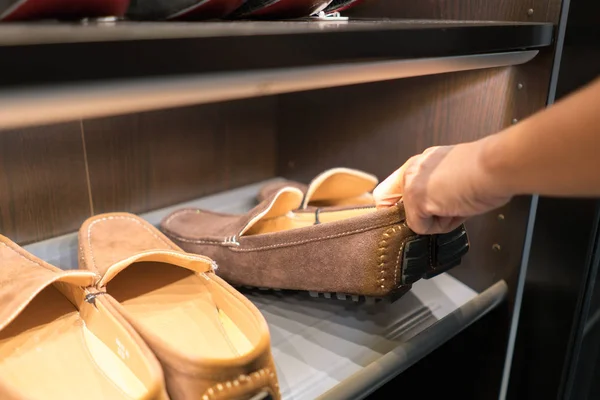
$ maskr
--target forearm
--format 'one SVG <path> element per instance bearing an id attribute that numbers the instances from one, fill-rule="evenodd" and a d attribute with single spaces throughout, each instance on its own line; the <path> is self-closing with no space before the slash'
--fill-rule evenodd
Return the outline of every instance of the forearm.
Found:
<path id="1" fill-rule="evenodd" d="M 501 189 L 513 195 L 534 193 L 543 195 L 570 196 L 600 196 L 600 80 L 596 79 L 593 83 L 553 106 L 508 129 L 480 141 L 481 151 L 480 162 Z"/>

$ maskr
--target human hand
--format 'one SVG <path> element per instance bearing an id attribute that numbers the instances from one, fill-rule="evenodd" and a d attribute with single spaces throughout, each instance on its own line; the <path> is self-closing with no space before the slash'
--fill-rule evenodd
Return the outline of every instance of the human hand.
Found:
<path id="1" fill-rule="evenodd" d="M 434 147 L 428 149 L 424 152 L 411 158 L 376 188 L 373 194 L 378 208 L 393 206 L 400 201 L 404 203 L 408 227 L 419 234 L 436 234 L 449 232 L 458 227 L 469 217 L 481 214 L 506 204 L 512 196 L 489 171 L 487 171 L 482 160 L 482 143 L 479 141 L 452 146 Z"/>

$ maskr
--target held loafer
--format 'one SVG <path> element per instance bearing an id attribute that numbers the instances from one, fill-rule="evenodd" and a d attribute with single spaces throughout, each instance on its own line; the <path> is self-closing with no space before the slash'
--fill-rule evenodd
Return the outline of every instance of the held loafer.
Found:
<path id="1" fill-rule="evenodd" d="M 335 292 L 340 299 L 349 296 L 356 301 L 359 296 L 396 299 L 409 290 L 414 282 L 422 278 L 430 278 L 459 264 L 470 247 L 464 226 L 447 235 L 418 236 L 406 226 L 403 204 L 379 210 L 372 206 L 315 208 L 314 212 L 294 211 L 301 207 L 304 195 L 298 188 L 287 187 L 279 190 L 245 215 L 230 215 L 195 209 L 184 209 L 174 212 L 162 221 L 161 227 L 165 234 L 187 251 L 207 255 L 219 263 L 219 275 L 234 285 L 264 288 L 308 291 L 315 295 L 322 293 L 328 298 Z"/>
<path id="2" fill-rule="evenodd" d="M 132 327 L 107 303 L 107 299 L 99 298 L 93 303 L 86 301 L 91 292 L 85 288 L 92 285 L 98 278 L 95 273 L 84 271 L 62 271 L 33 256 L 5 237 L 0 236 L 0 301 L 2 305 L 0 312 L 0 398 L 4 400 L 65 400 L 72 399 L 101 400 L 152 400 L 167 399 L 161 367 L 154 355 Z"/>
<path id="3" fill-rule="evenodd" d="M 249 398 L 262 393 L 270 395 L 272 399 L 279 399 L 278 383 L 270 349 L 270 336 L 265 319 L 254 305 L 214 273 L 215 261 L 203 256 L 185 253 L 149 223 L 134 215 L 126 213 L 96 215 L 85 222 L 79 231 L 80 255 L 80 268 L 92 271 L 102 276 L 97 283 L 96 295 L 98 299 L 105 299 L 138 331 L 162 364 L 169 394 L 173 400 L 204 400 Z"/>
<path id="4" fill-rule="evenodd" d="M 363 171 L 347 168 L 340 167 L 326 170 L 315 177 L 308 185 L 298 182 L 285 180 L 268 183 L 261 188 L 257 197 L 259 201 L 263 201 L 271 196 L 284 187 L 296 187 L 304 193 L 304 197 L 300 209 L 304 210 L 319 207 L 373 205 L 374 203 L 372 192 L 378 184 L 378 179 L 376 176 Z"/>

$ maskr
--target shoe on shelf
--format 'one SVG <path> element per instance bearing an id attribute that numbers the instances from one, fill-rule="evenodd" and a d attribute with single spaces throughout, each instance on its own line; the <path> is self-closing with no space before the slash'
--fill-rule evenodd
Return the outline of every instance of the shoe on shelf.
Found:
<path id="1" fill-rule="evenodd" d="M 98 278 L 95 273 L 84 271 L 63 271 L 50 265 L 30 254 L 8 239 L 0 235 L 0 301 L 2 305 L 0 309 L 0 398 L 4 400 L 28 399 L 33 400 L 56 400 L 75 399 L 98 400 L 110 399 L 119 400 L 157 400 L 167 399 L 162 371 L 158 360 L 131 326 L 120 315 L 115 313 L 105 298 L 99 297 L 94 301 L 89 301 L 90 292 L 85 288 L 93 285 Z"/>
<path id="2" fill-rule="evenodd" d="M 130 6 L 127 12 L 128 17 L 135 20 L 201 20 L 222 18 L 228 15 L 241 6 L 245 0 L 131 0 Z"/>
<path id="3" fill-rule="evenodd" d="M 300 208 L 304 210 L 324 207 L 347 206 L 374 205 L 374 200 L 371 192 L 373 191 L 379 182 L 376 176 L 359 170 L 341 167 L 326 170 L 316 176 L 308 185 L 293 181 L 285 180 L 272 182 L 265 185 L 261 188 L 257 197 L 259 201 L 263 201 L 284 187 L 294 187 L 300 190 L 305 194 Z"/>
<path id="4" fill-rule="evenodd" d="M 48 19 L 63 19 L 68 20 L 88 18 L 113 17 L 123 17 L 129 4 L 129 0 L 8 0 L 0 2 L 0 21 L 18 21 Z"/>
<path id="5" fill-rule="evenodd" d="M 372 206 L 364 206 L 316 208 L 314 212 L 294 211 L 301 207 L 304 195 L 300 189 L 285 186 L 244 215 L 230 215 L 195 209 L 184 209 L 176 211 L 164 219 L 161 224 L 162 231 L 184 249 L 192 253 L 205 254 L 219 263 L 219 275 L 235 286 L 248 286 L 260 288 L 308 291 L 314 296 L 322 294 L 326 297 L 350 298 L 356 301 L 362 297 L 396 299 L 408 291 L 413 283 L 422 278 L 431 278 L 459 264 L 470 246 L 464 226 L 446 235 L 418 236 L 406 226 L 403 204 L 379 210 Z"/>
<path id="6" fill-rule="evenodd" d="M 243 5 L 231 14 L 228 18 L 245 19 L 288 19 L 305 18 L 323 11 L 329 4 L 332 0 L 246 0 Z"/>
<path id="7" fill-rule="evenodd" d="M 80 254 L 80 268 L 95 272 L 102 277 L 97 284 L 97 298 L 104 299 L 128 320 L 155 353 L 163 367 L 168 392 L 173 400 L 250 398 L 261 393 L 268 394 L 275 400 L 279 399 L 278 383 L 270 349 L 270 335 L 265 319 L 254 305 L 214 273 L 215 263 L 207 257 L 185 253 L 149 223 L 134 215 L 126 213 L 113 213 L 95 216 L 85 221 L 79 232 Z"/>

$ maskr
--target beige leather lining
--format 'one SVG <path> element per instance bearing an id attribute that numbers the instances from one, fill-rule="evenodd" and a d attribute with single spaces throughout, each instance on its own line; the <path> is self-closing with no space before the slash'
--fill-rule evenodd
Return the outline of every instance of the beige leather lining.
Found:
<path id="1" fill-rule="evenodd" d="M 168 264 L 155 262 L 138 262 L 123 270 L 108 283 L 107 290 L 140 325 L 168 343 L 170 347 L 193 359 L 231 359 L 250 352 L 260 340 L 252 320 L 240 308 L 242 304 L 232 304 L 236 301 L 232 296 L 224 294 L 223 289 L 206 275 Z"/>
<path id="2" fill-rule="evenodd" d="M 314 206 L 316 202 L 323 202 L 328 206 L 348 204 L 365 204 L 361 196 L 374 190 L 378 183 L 377 177 L 371 174 L 358 170 L 346 168 L 334 168 L 325 171 L 314 178 L 308 187 L 302 206 L 305 209 L 309 203 Z M 362 202 L 356 202 L 352 203 L 347 201 L 355 198 Z"/>
<path id="3" fill-rule="evenodd" d="M 290 212 L 285 215 L 259 221 L 249 230 L 247 231 L 245 236 L 262 234 L 282 231 L 306 227 L 316 224 L 317 213 L 303 212 L 296 213 Z M 319 212 L 318 217 L 320 223 L 325 223 L 337 221 L 355 217 L 373 212 L 377 209 L 373 207 L 366 207 L 337 211 L 331 211 Z"/>
<path id="4" fill-rule="evenodd" d="M 109 267 L 102 278 L 98 283 L 98 287 L 103 287 L 119 273 L 132 264 L 136 262 L 163 262 L 171 264 L 200 273 L 211 271 L 213 267 L 212 260 L 202 256 L 184 253 L 179 251 L 161 250 L 151 250 L 136 254 L 118 262 Z"/>
<path id="5" fill-rule="evenodd" d="M 271 202 L 266 209 L 255 216 L 243 227 L 239 234 L 241 236 L 250 230 L 252 230 L 255 225 L 260 223 L 265 219 L 269 219 L 278 217 L 284 215 L 288 212 L 296 209 L 300 207 L 302 202 L 303 194 L 299 189 L 291 187 L 286 187 L 281 189 L 276 193 Z"/>
<path id="6" fill-rule="evenodd" d="M 17 318 L 0 332 L 0 376 L 20 393 L 33 399 L 63 400 L 68 398 L 95 399 L 143 399 L 147 396 L 150 375 L 138 349 L 120 325 L 106 312 L 87 303 L 81 303 L 82 307 L 89 307 L 81 314 L 73 303 L 83 298 L 82 293 L 75 296 L 70 292 L 71 302 L 59 289 L 62 285 L 51 285 L 38 294 Z"/>

